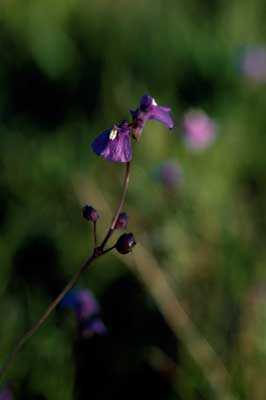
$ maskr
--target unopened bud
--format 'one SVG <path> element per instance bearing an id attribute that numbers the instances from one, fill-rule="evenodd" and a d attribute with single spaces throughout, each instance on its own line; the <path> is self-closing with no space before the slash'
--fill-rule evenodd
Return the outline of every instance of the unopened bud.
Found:
<path id="1" fill-rule="evenodd" d="M 97 210 L 91 206 L 87 205 L 85 205 L 82 210 L 82 214 L 85 219 L 89 221 L 96 222 L 98 220 L 99 216 Z"/>
<path id="2" fill-rule="evenodd" d="M 128 221 L 128 217 L 127 213 L 123 212 L 119 214 L 115 227 L 115 229 L 125 229 L 127 227 Z"/>
<path id="3" fill-rule="evenodd" d="M 131 233 L 126 233 L 122 235 L 121 235 L 118 240 L 115 247 L 116 247 L 117 251 L 122 254 L 126 254 L 132 251 L 133 248 L 136 244 L 136 242 L 133 234 Z"/>

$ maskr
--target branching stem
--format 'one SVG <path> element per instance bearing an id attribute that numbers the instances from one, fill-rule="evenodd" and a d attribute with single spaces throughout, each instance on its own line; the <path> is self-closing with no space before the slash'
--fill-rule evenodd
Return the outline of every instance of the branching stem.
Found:
<path id="1" fill-rule="evenodd" d="M 32 327 L 31 329 L 24 334 L 12 351 L 9 353 L 0 370 L 0 380 L 11 365 L 15 358 L 18 353 L 24 345 L 35 333 L 44 323 L 65 295 L 76 283 L 83 272 L 99 257 L 107 253 L 116 247 L 115 245 L 105 250 L 104 251 L 104 247 L 107 243 L 113 232 L 119 215 L 123 207 L 127 190 L 128 189 L 130 168 L 130 163 L 127 163 L 121 198 L 118 208 L 115 214 L 110 227 L 101 245 L 98 248 L 97 246 L 96 223 L 93 224 L 93 233 L 94 249 L 92 254 L 75 274 L 65 287 L 56 298 L 55 298 L 41 317 Z"/>

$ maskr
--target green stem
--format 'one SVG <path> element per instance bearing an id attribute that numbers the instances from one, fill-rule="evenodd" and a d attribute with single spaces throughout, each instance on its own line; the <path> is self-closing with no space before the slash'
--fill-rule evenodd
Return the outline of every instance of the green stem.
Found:
<path id="1" fill-rule="evenodd" d="M 129 161 L 126 165 L 126 169 L 121 198 L 118 208 L 115 214 L 111 225 L 100 247 L 97 247 L 96 224 L 95 222 L 93 228 L 94 245 L 94 249 L 93 253 L 76 273 L 57 297 L 53 301 L 38 321 L 34 324 L 30 330 L 26 332 L 18 342 L 13 351 L 9 354 L 4 362 L 2 367 L 0 370 L 0 380 L 11 365 L 17 354 L 21 349 L 27 341 L 44 323 L 48 318 L 52 312 L 60 302 L 66 293 L 75 285 L 78 280 L 80 276 L 91 264 L 95 259 L 103 255 L 112 250 L 116 246 L 112 246 L 111 248 L 104 250 L 104 247 L 108 241 L 114 230 L 119 215 L 123 207 L 127 190 L 128 189 L 130 168 L 130 164 Z"/>
<path id="2" fill-rule="evenodd" d="M 130 171 L 130 162 L 127 162 L 126 165 L 125 175 L 123 185 L 123 189 L 121 199 L 117 210 L 114 216 L 110 227 L 100 247 L 103 251 L 104 247 L 111 236 L 115 228 L 119 215 L 122 210 L 123 206 L 124 206 L 125 198 L 127 191 L 129 183 Z"/>
<path id="3" fill-rule="evenodd" d="M 49 306 L 45 312 L 41 317 L 32 327 L 19 341 L 11 353 L 7 357 L 0 371 L 0 377 L 1 379 L 7 370 L 11 365 L 17 354 L 30 337 L 40 328 L 65 295 L 75 284 L 81 275 L 97 257 L 94 252 L 91 257 L 87 259 L 87 260 L 71 279 L 65 287 Z"/>

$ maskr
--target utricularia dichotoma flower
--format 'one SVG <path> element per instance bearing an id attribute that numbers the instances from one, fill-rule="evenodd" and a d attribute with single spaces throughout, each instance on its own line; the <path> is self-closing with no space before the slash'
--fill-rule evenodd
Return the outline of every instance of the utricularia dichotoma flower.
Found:
<path id="1" fill-rule="evenodd" d="M 132 154 L 131 137 L 139 140 L 147 120 L 156 120 L 167 126 L 169 129 L 173 129 L 174 124 L 170 114 L 171 109 L 168 107 L 158 105 L 154 99 L 148 95 L 144 95 L 141 99 L 139 108 L 134 111 L 131 110 L 132 120 L 131 124 L 123 120 L 119 125 L 115 125 L 102 133 L 95 139 L 92 145 L 93 151 L 98 155 L 100 155 L 109 160 L 115 162 L 129 162 L 132 158 Z"/>
<path id="2" fill-rule="evenodd" d="M 183 182 L 183 171 L 180 165 L 177 161 L 173 160 L 168 160 L 166 161 L 165 161 L 154 170 L 154 176 L 158 182 L 160 182 L 165 189 L 169 189 L 171 190 L 180 186 Z"/>
<path id="3" fill-rule="evenodd" d="M 266 46 L 245 46 L 241 53 L 240 60 L 240 70 L 242 74 L 247 78 L 257 83 L 261 82 L 266 83 Z"/>
<path id="4" fill-rule="evenodd" d="M 88 290 L 73 290 L 67 293 L 64 297 L 61 302 L 61 307 L 74 311 L 78 322 L 80 334 L 84 337 L 90 337 L 96 334 L 101 335 L 106 334 L 107 330 L 101 318 L 100 313 L 100 307 L 97 301 L 92 293 Z"/>
<path id="5" fill-rule="evenodd" d="M 188 147 L 192 150 L 198 151 L 206 149 L 211 143 L 215 140 L 217 132 L 217 126 L 214 120 L 207 115 L 204 111 L 199 109 L 189 110 L 184 114 L 182 124 L 182 132 L 186 143 Z"/>

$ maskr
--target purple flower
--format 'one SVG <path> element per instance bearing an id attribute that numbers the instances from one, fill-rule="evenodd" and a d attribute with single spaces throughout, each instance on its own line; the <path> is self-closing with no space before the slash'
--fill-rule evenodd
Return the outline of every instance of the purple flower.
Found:
<path id="1" fill-rule="evenodd" d="M 84 320 L 88 318 L 95 313 L 99 313 L 100 309 L 99 305 L 92 293 L 88 290 L 72 290 L 65 295 L 61 302 L 61 307 L 70 309 L 74 311 L 78 320 L 80 321 Z"/>
<path id="2" fill-rule="evenodd" d="M 106 328 L 100 317 L 100 307 L 97 301 L 93 295 L 89 290 L 80 290 L 74 291 L 74 290 L 67 293 L 64 297 L 61 302 L 61 307 L 73 310 L 76 316 L 77 320 L 79 324 L 79 329 L 82 336 L 86 337 L 91 336 L 94 334 L 106 334 Z"/>
<path id="3" fill-rule="evenodd" d="M 89 319 L 87 319 L 81 322 L 79 327 L 82 337 L 87 338 L 91 337 L 95 334 L 101 335 L 106 335 L 107 331 L 106 327 L 100 318 L 96 315 L 96 316 Z"/>
<path id="4" fill-rule="evenodd" d="M 173 189 L 183 182 L 183 172 L 179 164 L 175 161 L 170 160 L 163 163 L 156 169 L 155 174 L 156 178 L 160 181 L 165 188 L 169 189 Z"/>
<path id="5" fill-rule="evenodd" d="M 257 47 L 247 46 L 244 50 L 240 59 L 240 68 L 243 75 L 252 80 L 258 82 L 266 82 L 266 47 Z"/>
<path id="6" fill-rule="evenodd" d="M 133 119 L 132 123 L 128 124 L 125 120 L 120 125 L 116 125 L 100 134 L 92 143 L 92 148 L 95 153 L 102 156 L 107 159 L 114 162 L 128 162 L 132 159 L 131 134 L 135 139 L 139 140 L 143 130 L 146 120 L 156 120 L 162 123 L 171 129 L 174 125 L 173 121 L 170 115 L 171 108 L 163 106 L 159 106 L 151 96 L 146 95 L 141 98 L 140 107 L 136 110 L 131 112 Z"/>
<path id="7" fill-rule="evenodd" d="M 214 140 L 216 136 L 216 124 L 204 111 L 200 110 L 191 110 L 186 112 L 183 118 L 182 128 L 186 143 L 189 148 L 195 150 L 202 150 L 208 147 Z"/>
<path id="8" fill-rule="evenodd" d="M 140 107 L 136 110 L 131 112 L 133 118 L 132 129 L 132 134 L 135 139 L 139 140 L 140 138 L 146 121 L 151 120 L 156 120 L 162 123 L 168 127 L 168 128 L 172 129 L 174 125 L 173 121 L 169 113 L 172 110 L 168 107 L 158 105 L 154 99 L 150 95 L 145 95 L 141 98 Z"/>
<path id="9" fill-rule="evenodd" d="M 13 398 L 14 398 L 10 387 L 9 386 L 5 386 L 0 392 L 0 400 L 13 400 Z"/>
<path id="10" fill-rule="evenodd" d="M 102 156 L 107 159 L 114 162 L 120 162 L 124 163 L 130 161 L 132 157 L 132 152 L 130 134 L 131 129 L 126 121 L 123 121 L 119 126 L 115 125 L 111 128 L 105 131 L 96 138 L 92 144 L 92 148 L 95 153 Z"/>

